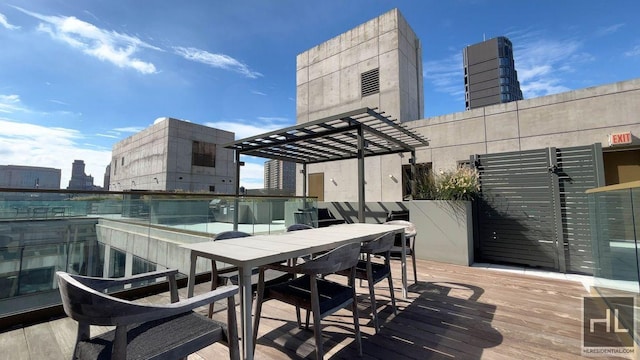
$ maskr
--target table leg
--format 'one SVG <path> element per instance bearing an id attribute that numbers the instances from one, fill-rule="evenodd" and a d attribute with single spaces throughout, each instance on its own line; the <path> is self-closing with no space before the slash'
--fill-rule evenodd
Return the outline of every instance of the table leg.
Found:
<path id="1" fill-rule="evenodd" d="M 241 325 L 242 341 L 243 359 L 249 360 L 253 360 L 253 337 L 252 330 L 253 332 L 252 321 L 252 290 L 251 281 L 252 269 L 249 267 L 239 268 L 240 278 Z"/>
<path id="2" fill-rule="evenodd" d="M 195 278 L 196 264 L 197 256 L 192 250 L 190 257 L 190 268 L 188 280 L 188 297 L 193 297 L 195 282 Z"/>
<path id="3" fill-rule="evenodd" d="M 401 262 L 402 284 L 402 297 L 407 300 L 408 294 L 407 276 L 406 261 L 406 238 L 404 232 L 401 235 Z"/>

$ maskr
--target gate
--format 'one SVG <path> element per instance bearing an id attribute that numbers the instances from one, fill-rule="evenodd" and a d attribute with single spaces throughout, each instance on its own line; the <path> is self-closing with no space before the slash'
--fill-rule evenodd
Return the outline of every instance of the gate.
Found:
<path id="1" fill-rule="evenodd" d="M 480 194 L 477 204 L 477 227 L 476 258 L 483 261 L 515 264 L 546 268 L 562 272 L 592 273 L 593 266 L 587 197 L 584 190 L 604 185 L 601 144 L 561 149 L 551 148 L 474 156 L 473 160 L 479 172 Z"/>

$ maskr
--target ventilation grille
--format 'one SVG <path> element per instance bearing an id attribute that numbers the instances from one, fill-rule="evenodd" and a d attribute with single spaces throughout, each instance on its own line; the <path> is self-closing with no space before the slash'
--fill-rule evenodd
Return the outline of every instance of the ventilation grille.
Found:
<path id="1" fill-rule="evenodd" d="M 379 93 L 379 69 L 378 68 L 365 72 L 361 74 L 361 93 L 363 97 L 377 93 Z"/>

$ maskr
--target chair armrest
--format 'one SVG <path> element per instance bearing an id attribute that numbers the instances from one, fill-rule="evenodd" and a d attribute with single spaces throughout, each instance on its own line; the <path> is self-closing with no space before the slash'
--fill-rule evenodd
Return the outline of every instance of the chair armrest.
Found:
<path id="1" fill-rule="evenodd" d="M 180 314 L 191 311 L 196 308 L 212 303 L 216 301 L 234 296 L 240 291 L 238 285 L 231 285 L 229 286 L 219 287 L 213 291 L 207 292 L 179 302 L 164 305 L 146 304 L 140 304 L 114 298 L 119 304 L 111 308 L 111 324 L 116 326 L 146 322 L 164 318 Z"/>
<path id="2" fill-rule="evenodd" d="M 239 286 L 235 285 L 217 287 L 216 289 L 176 303 L 161 305 L 156 305 L 154 307 L 181 310 L 181 311 L 177 313 L 189 311 L 201 306 L 234 296 L 239 293 Z"/>
<path id="3" fill-rule="evenodd" d="M 74 275 L 74 278 L 83 284 L 99 291 L 103 291 L 107 288 L 126 285 L 136 281 L 155 279 L 162 277 L 169 277 L 177 275 L 178 271 L 177 269 L 169 269 L 165 270 L 162 270 L 146 273 L 136 275 L 124 278 L 99 278 Z"/>

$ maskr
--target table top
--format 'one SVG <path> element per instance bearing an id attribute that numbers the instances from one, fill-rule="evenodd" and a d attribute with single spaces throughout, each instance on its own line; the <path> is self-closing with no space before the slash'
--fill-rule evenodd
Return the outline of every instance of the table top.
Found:
<path id="1" fill-rule="evenodd" d="M 333 249 L 346 243 L 368 241 L 388 232 L 404 233 L 404 226 L 397 225 L 356 223 L 354 224 L 344 224 L 321 228 L 288 232 L 279 234 L 261 235 L 239 238 L 180 245 L 190 250 L 195 254 L 238 266 L 249 266 L 254 267 L 305 255 Z"/>

